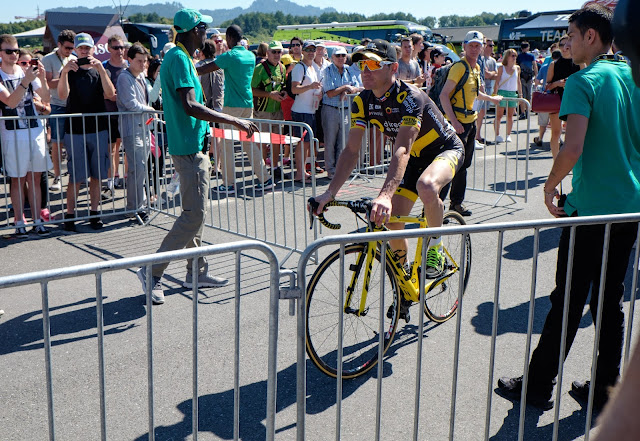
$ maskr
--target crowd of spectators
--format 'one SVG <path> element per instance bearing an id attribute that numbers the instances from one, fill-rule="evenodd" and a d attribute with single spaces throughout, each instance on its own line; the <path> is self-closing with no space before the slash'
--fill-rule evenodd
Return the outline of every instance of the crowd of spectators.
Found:
<path id="1" fill-rule="evenodd" d="M 132 110 L 162 110 L 160 71 L 164 55 L 176 45 L 168 43 L 159 56 L 152 57 L 147 53 L 127 53 L 133 47 L 123 36 L 113 35 L 107 42 L 109 59 L 99 64 L 92 56 L 95 44 L 90 36 L 63 29 L 58 36 L 57 48 L 41 60 L 39 73 L 44 73 L 44 80 L 35 78 L 27 93 L 35 114 L 52 115 L 47 125 L 46 141 L 49 151 L 44 164 L 11 187 L 16 231 L 21 237 L 26 234 L 21 198 L 27 201 L 36 232 L 47 234 L 42 222 L 51 220 L 48 201 L 60 198 L 67 221 L 63 224 L 67 230 L 75 231 L 75 219 L 85 214 L 76 207 L 77 196 L 84 186 L 88 188 L 90 225 L 97 229 L 102 228 L 102 204 L 114 199 L 115 191 L 126 187 L 126 209 L 137 213 L 138 221 L 147 221 L 146 206 L 158 198 L 159 177 L 163 176 L 167 144 L 166 133 L 150 133 L 149 128 L 127 120 L 126 138 L 122 135 L 124 119 L 116 115 L 68 119 L 64 115 L 70 113 L 99 113 Z M 197 66 L 208 65 L 217 67 L 199 75 L 206 107 L 238 117 L 306 123 L 324 148 L 324 162 L 306 131 L 293 127 L 292 133 L 303 139 L 295 147 L 293 164 L 289 144 L 243 142 L 242 147 L 255 174 L 257 190 L 268 191 L 284 174 L 283 168 L 291 164 L 293 178 L 299 182 L 310 182 L 312 156 L 315 164 L 315 175 L 333 176 L 337 159 L 344 145 L 349 122 L 349 96 L 361 90 L 360 70 L 351 62 L 351 53 L 341 46 L 329 56 L 324 43 L 292 38 L 286 48 L 280 41 L 262 42 L 252 54 L 239 26 L 232 25 L 223 36 L 217 32 L 192 54 Z M 546 58 L 537 49 L 531 52 L 529 43 L 522 42 L 519 53 L 512 49 L 497 53 L 493 40 L 481 38 L 480 53 L 473 62 L 465 46 L 462 61 L 474 65 L 468 87 L 468 108 L 460 114 L 452 107 L 451 124 L 463 123 L 465 130 L 460 133 L 467 148 L 467 162 L 473 155 L 470 149 L 482 149 L 486 144 L 510 142 L 514 117 L 526 118 L 526 104 L 518 104 L 512 98 L 523 98 L 530 102 L 533 88 L 543 89 L 561 96 L 567 77 L 581 67 L 572 63 L 565 36 L 549 48 Z M 429 91 L 439 70 L 452 64 L 446 48 L 423 40 L 421 35 L 413 34 L 401 38 L 397 46 L 399 79 Z M 217 137 L 209 137 L 212 174 L 218 174 L 223 183 L 215 189 L 223 197 L 235 194 L 236 169 L 234 143 L 216 131 Z M 551 127 L 551 150 L 554 158 L 560 149 L 562 126 L 557 113 L 538 113 L 539 133 L 533 144 L 541 147 L 547 127 Z M 453 183 L 451 207 L 465 215 L 471 214 L 464 206 L 464 168 Z M 493 139 L 486 139 L 481 129 L 487 111 L 492 108 L 488 100 L 479 99 L 480 95 L 510 98 L 496 101 Z M 20 51 L 17 62 L 26 76 L 30 76 L 30 52 Z M 131 69 L 131 60 L 145 58 L 141 71 Z M 372 40 L 365 37 L 352 52 L 362 51 Z M 154 157 L 149 157 L 140 150 L 146 145 L 154 145 Z M 461 67 L 454 63 L 452 79 L 461 74 Z M 126 99 L 117 99 L 121 88 L 131 95 Z M 119 85 L 118 78 L 126 71 L 128 81 Z M 262 131 L 271 132 L 274 126 L 264 124 Z M 44 81 L 49 93 L 37 88 Z M 505 134 L 501 133 L 503 117 L 506 121 Z M 10 156 L 4 170 L 6 175 L 10 166 Z M 13 58 L 13 54 L 4 53 L 2 58 Z M 8 143 L 3 156 L 10 150 Z"/>

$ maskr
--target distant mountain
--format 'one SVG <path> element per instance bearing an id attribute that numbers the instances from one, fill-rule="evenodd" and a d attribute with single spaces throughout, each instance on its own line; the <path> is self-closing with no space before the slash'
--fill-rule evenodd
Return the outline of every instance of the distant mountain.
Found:
<path id="1" fill-rule="evenodd" d="M 234 18 L 242 14 L 252 12 L 263 12 L 268 13 L 280 11 L 285 14 L 290 14 L 296 16 L 317 16 L 327 12 L 338 12 L 333 8 L 321 8 L 310 6 L 302 6 L 288 0 L 255 0 L 248 8 L 244 9 L 240 7 L 229 9 L 201 10 L 202 13 L 212 16 L 214 20 L 213 25 L 218 25 L 223 22 Z M 184 7 L 181 3 L 175 2 L 170 3 L 155 3 L 144 5 L 128 5 L 123 13 L 125 17 L 138 13 L 148 14 L 154 12 L 163 17 L 173 18 L 175 12 Z M 81 7 L 60 7 L 48 9 L 49 11 L 68 12 L 95 13 L 108 13 L 113 14 L 118 13 L 118 8 L 107 6 L 98 6 L 93 8 Z"/>

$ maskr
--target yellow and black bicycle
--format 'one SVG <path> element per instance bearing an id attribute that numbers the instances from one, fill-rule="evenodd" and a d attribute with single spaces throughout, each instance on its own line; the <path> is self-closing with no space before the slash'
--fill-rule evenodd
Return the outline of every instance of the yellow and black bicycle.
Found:
<path id="1" fill-rule="evenodd" d="M 408 306 L 419 301 L 423 238 L 418 238 L 415 257 L 408 267 L 403 266 L 393 250 L 386 248 L 384 292 L 381 297 L 381 260 L 382 241 L 346 245 L 344 252 L 344 304 L 340 304 L 341 270 L 340 249 L 334 251 L 321 262 L 308 283 L 306 295 L 306 350 L 311 360 L 321 371 L 330 376 L 337 377 L 340 318 L 340 307 L 344 312 L 342 316 L 343 355 L 342 374 L 344 379 L 357 377 L 364 374 L 374 367 L 378 360 L 380 308 L 388 308 L 384 313 L 384 352 L 388 349 L 394 337 L 400 317 L 409 322 Z M 464 240 L 458 235 L 442 235 L 442 252 L 445 258 L 443 271 L 435 278 L 425 279 L 424 313 L 430 320 L 440 323 L 446 321 L 455 315 L 458 305 L 458 296 L 460 284 L 466 289 L 471 267 L 471 242 L 468 234 Z M 385 226 L 378 227 L 370 221 L 371 201 L 366 199 L 352 201 L 331 201 L 326 207 L 345 207 L 351 210 L 359 220 L 366 224 L 365 232 L 388 230 Z M 417 225 L 421 228 L 428 228 L 426 218 L 421 217 L 403 216 L 394 216 L 388 221 Z M 463 219 L 457 212 L 445 212 L 442 226 L 455 226 L 466 225 Z M 341 225 L 330 223 L 321 213 L 317 218 L 326 228 L 339 229 Z M 464 274 L 459 263 L 462 246 L 466 247 Z M 308 202 L 313 211 L 318 205 L 312 197 Z"/>

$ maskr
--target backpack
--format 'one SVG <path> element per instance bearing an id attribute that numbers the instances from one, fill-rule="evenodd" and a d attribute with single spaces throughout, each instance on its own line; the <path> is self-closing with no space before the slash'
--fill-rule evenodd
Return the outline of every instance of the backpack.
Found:
<path id="1" fill-rule="evenodd" d="M 456 85 L 453 92 L 452 97 L 456 95 L 462 89 L 463 103 L 463 107 L 457 107 L 452 105 L 454 111 L 467 115 L 468 111 L 466 109 L 466 99 L 464 89 L 464 85 L 467 81 L 469 76 L 469 68 L 467 64 L 460 61 L 443 66 L 436 70 L 433 80 L 431 88 L 429 91 L 429 96 L 445 116 L 445 112 L 440 101 L 440 95 L 447 81 L 450 70 L 455 64 L 462 63 L 465 67 L 465 71 L 460 80 Z"/>
<path id="2" fill-rule="evenodd" d="M 260 63 L 264 69 L 268 76 L 270 81 L 273 83 L 274 79 L 271 73 L 271 71 L 267 60 L 265 59 Z M 262 100 L 266 99 L 262 97 L 255 97 L 255 95 L 253 99 L 254 101 L 254 110 L 258 111 Z M 278 67 L 281 73 L 284 77 L 286 75 L 286 71 L 282 63 L 278 63 Z M 266 90 L 266 86 L 263 84 L 259 84 L 257 88 L 262 90 Z"/>
<path id="3" fill-rule="evenodd" d="M 289 96 L 295 100 L 295 99 L 297 95 L 292 93 L 292 74 L 293 68 L 287 75 L 285 82 L 285 86 L 284 90 Z M 304 63 L 300 62 L 298 62 L 302 64 L 304 70 L 302 79 L 300 82 L 301 86 L 306 76 L 306 67 Z"/>

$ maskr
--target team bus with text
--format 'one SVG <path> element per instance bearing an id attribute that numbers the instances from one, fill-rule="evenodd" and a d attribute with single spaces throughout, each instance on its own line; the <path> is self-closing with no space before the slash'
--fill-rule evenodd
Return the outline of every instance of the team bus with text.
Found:
<path id="1" fill-rule="evenodd" d="M 425 40 L 431 41 L 433 36 L 431 29 L 426 26 L 403 20 L 381 20 L 377 21 L 371 21 L 353 22 L 287 25 L 278 26 L 273 39 L 285 41 L 297 36 L 304 40 L 330 40 L 353 44 L 359 44 L 362 39 L 366 37 L 372 39 L 383 39 L 392 42 L 399 41 L 400 37 L 416 33 L 422 35 Z"/>

